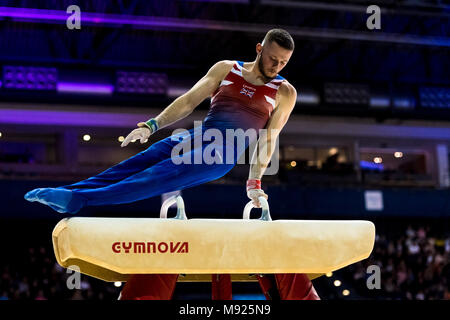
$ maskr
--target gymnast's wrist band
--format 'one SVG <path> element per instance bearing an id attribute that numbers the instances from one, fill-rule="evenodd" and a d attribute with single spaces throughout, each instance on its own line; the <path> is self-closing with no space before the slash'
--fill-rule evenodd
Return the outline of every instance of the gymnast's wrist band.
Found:
<path id="1" fill-rule="evenodd" d="M 157 120 L 153 118 L 149 119 L 149 120 L 145 122 L 145 125 L 150 129 L 152 133 L 156 132 L 159 128 Z"/>
<path id="2" fill-rule="evenodd" d="M 248 179 L 246 185 L 247 191 L 257 189 L 261 189 L 261 180 L 259 179 Z"/>

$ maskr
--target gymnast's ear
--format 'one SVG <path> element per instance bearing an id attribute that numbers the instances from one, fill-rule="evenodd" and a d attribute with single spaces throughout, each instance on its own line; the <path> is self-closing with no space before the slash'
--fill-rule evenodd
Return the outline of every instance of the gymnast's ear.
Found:
<path id="1" fill-rule="evenodd" d="M 257 43 L 256 48 L 256 52 L 258 56 L 262 51 L 263 45 L 261 43 Z"/>

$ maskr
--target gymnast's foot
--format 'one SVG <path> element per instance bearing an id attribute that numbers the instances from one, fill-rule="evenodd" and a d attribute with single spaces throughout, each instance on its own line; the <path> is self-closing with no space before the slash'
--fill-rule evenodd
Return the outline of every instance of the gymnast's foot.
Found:
<path id="1" fill-rule="evenodd" d="M 71 213 L 73 214 L 77 212 L 85 205 L 86 201 L 80 196 L 69 190 L 57 188 L 37 188 L 25 194 L 24 198 L 30 202 L 34 202 L 36 201 L 47 205 L 56 211 L 62 213 Z"/>

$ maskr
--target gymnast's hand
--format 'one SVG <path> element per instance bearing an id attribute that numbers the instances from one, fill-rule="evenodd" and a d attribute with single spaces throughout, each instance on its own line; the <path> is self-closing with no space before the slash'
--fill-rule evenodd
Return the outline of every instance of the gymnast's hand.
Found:
<path id="1" fill-rule="evenodd" d="M 268 199 L 268 195 L 261 189 L 252 189 L 247 191 L 247 196 L 251 199 L 253 204 L 256 208 L 260 208 L 261 206 L 260 202 L 258 198 L 261 196 L 266 197 L 264 198 Z"/>
<path id="2" fill-rule="evenodd" d="M 130 141 L 134 142 L 139 139 L 141 143 L 142 144 L 147 142 L 149 137 L 152 133 L 150 129 L 146 126 L 141 126 L 142 123 L 138 123 L 139 128 L 133 130 L 124 140 L 121 145 L 121 147 L 124 147 L 128 145 Z"/>

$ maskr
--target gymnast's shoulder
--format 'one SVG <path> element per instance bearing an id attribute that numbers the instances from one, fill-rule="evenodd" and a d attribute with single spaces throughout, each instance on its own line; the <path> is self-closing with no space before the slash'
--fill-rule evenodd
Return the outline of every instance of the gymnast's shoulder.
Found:
<path id="1" fill-rule="evenodd" d="M 284 79 L 280 85 L 279 89 L 278 90 L 278 94 L 283 97 L 289 98 L 296 99 L 297 96 L 297 92 L 295 88 L 292 84 L 287 81 L 289 80 Z"/>
<path id="2" fill-rule="evenodd" d="M 218 77 L 222 79 L 226 76 L 226 75 L 231 69 L 233 67 L 234 61 L 228 60 L 222 60 L 217 62 L 212 66 L 211 66 L 208 72 L 209 75 L 212 76 Z"/>
<path id="3" fill-rule="evenodd" d="M 229 66 L 227 67 L 231 67 L 237 62 L 234 60 L 221 60 L 217 62 L 216 65 L 223 67 Z"/>

